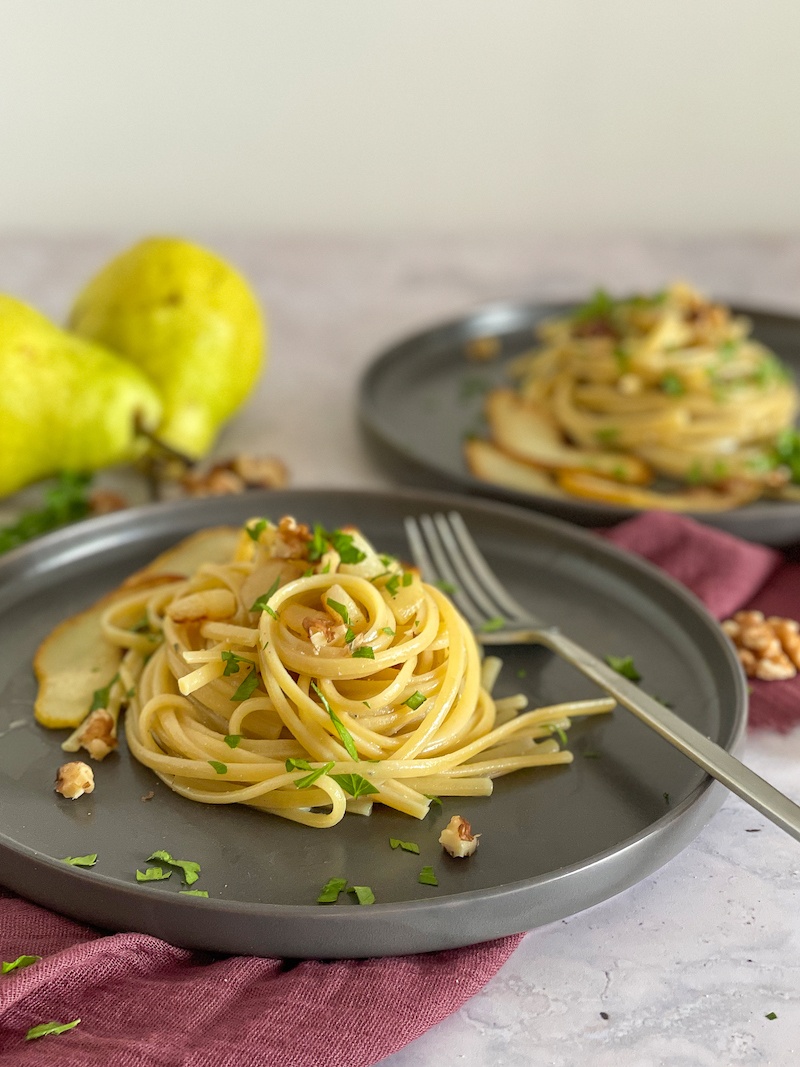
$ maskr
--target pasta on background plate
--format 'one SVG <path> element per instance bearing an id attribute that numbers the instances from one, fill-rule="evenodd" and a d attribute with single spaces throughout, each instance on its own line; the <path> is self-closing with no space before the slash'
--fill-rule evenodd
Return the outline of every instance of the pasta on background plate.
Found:
<path id="1" fill-rule="evenodd" d="M 493 778 L 525 768 L 571 762 L 573 756 L 558 743 L 573 716 L 609 711 L 614 702 L 608 698 L 565 703 L 524 712 L 524 695 L 495 700 L 490 693 L 501 666 L 493 656 L 483 660 L 473 632 L 445 593 L 422 581 L 417 570 L 378 552 L 354 526 L 331 531 L 284 516 L 278 523 L 254 517 L 240 529 L 221 528 L 196 534 L 162 556 L 81 617 L 59 627 L 41 648 L 35 663 L 41 684 L 35 714 L 44 725 L 75 727 L 62 747 L 73 752 L 83 748 L 100 758 L 116 746 L 117 725 L 123 711 L 127 745 L 132 755 L 183 797 L 211 804 L 243 803 L 309 826 L 331 827 L 347 813 L 369 814 L 376 802 L 421 819 L 436 796 L 490 796 Z M 53 712 L 67 669 L 73 673 L 73 702 Z M 98 660 L 109 676 L 105 687 L 88 693 L 97 669 Z M 86 646 L 76 665 L 76 631 Z"/>

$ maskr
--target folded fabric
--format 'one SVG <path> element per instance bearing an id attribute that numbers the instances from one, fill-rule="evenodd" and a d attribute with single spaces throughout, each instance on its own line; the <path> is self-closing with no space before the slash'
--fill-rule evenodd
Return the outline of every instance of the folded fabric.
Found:
<path id="1" fill-rule="evenodd" d="M 25 953 L 43 957 L 37 964 L 0 976 L 0 1064 L 70 1067 L 366 1067 L 396 1051 L 459 1008 L 493 976 L 518 945 L 521 935 L 458 950 L 398 958 L 321 962 L 217 956 L 180 949 L 145 934 L 105 935 L 0 890 L 0 960 L 10 961 Z M 616 544 L 649 559 L 695 592 L 719 619 L 742 607 L 758 607 L 766 613 L 795 617 L 800 609 L 800 567 L 773 550 L 750 544 L 680 516 L 648 513 L 623 524 L 605 535 Z M 753 682 L 751 724 L 787 729 L 800 719 L 800 678 L 785 682 Z M 24 1042 L 29 1028 L 52 1020 L 62 1024 L 82 1020 L 69 1032 Z"/>

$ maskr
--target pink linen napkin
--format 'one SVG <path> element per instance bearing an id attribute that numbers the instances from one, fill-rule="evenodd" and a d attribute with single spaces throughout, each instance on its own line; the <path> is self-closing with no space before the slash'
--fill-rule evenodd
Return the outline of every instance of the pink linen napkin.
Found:
<path id="1" fill-rule="evenodd" d="M 23 954 L 41 955 L 42 961 L 0 977 L 0 1065 L 25 1063 L 34 1067 L 324 1067 L 370 1067 L 451 1014 L 486 984 L 513 952 L 522 935 L 452 951 L 376 960 L 319 962 L 219 956 L 180 949 L 150 936 L 128 933 L 109 935 L 62 917 L 0 890 L 0 960 L 10 961 Z M 785 561 L 778 552 L 738 540 L 679 516 L 651 513 L 626 522 L 606 535 L 616 544 L 650 559 L 693 590 L 719 619 L 742 607 L 757 607 L 772 615 L 800 616 L 800 565 Z M 784 682 L 753 682 L 751 724 L 786 729 L 800 719 L 800 679 Z M 54 1019 L 63 1024 L 78 1017 L 82 1023 L 66 1033 L 24 1042 L 29 1027 Z"/>

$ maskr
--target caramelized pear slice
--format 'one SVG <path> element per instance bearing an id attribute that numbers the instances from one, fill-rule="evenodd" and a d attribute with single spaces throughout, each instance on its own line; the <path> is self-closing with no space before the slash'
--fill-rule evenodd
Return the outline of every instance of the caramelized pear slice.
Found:
<path id="1" fill-rule="evenodd" d="M 729 510 L 749 503 L 761 496 L 761 488 L 753 483 L 737 482 L 722 488 L 698 487 L 683 491 L 665 492 L 628 485 L 584 471 L 565 471 L 557 473 L 558 484 L 567 494 L 599 502 L 644 510 L 656 509 L 683 512 L 715 512 Z"/>
<path id="2" fill-rule="evenodd" d="M 521 492 L 562 498 L 567 495 L 560 490 L 549 473 L 510 455 L 484 439 L 472 438 L 465 443 L 464 452 L 467 465 L 473 476 L 482 481 L 512 489 Z"/>

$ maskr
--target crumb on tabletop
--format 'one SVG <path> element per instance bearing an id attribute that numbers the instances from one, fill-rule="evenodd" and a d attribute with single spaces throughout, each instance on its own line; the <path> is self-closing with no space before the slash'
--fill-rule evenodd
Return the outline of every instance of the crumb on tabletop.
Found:
<path id="1" fill-rule="evenodd" d="M 81 761 L 72 761 L 62 765 L 58 770 L 55 783 L 55 791 L 68 799 L 77 799 L 83 795 L 93 792 L 95 784 L 93 771 L 87 764 Z"/>
<path id="2" fill-rule="evenodd" d="M 440 834 L 439 842 L 450 855 L 456 858 L 466 858 L 474 853 L 478 845 L 479 834 L 473 834 L 470 823 L 460 815 L 454 815 Z"/>

